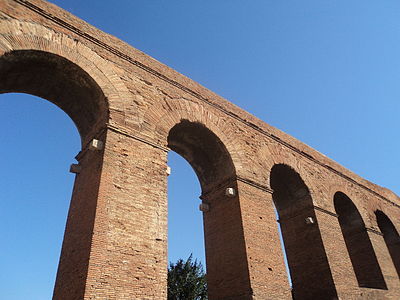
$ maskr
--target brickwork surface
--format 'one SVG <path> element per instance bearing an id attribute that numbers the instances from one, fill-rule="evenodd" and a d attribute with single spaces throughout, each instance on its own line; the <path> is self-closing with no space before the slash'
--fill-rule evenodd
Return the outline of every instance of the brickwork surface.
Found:
<path id="1" fill-rule="evenodd" d="M 57 300 L 87 299 L 128 300 L 137 299 L 166 299 L 167 257 L 167 154 L 171 149 L 184 157 L 193 167 L 201 182 L 203 203 L 210 208 L 203 213 L 210 299 L 400 299 L 399 258 L 400 199 L 392 192 L 367 181 L 290 136 L 270 126 L 196 83 L 114 37 L 102 32 L 60 8 L 41 0 L 0 0 L 0 92 L 25 92 L 40 96 L 56 104 L 74 120 L 82 137 L 82 150 L 77 158 L 83 170 L 76 176 L 53 298 Z M 293 283 L 292 291 L 286 273 L 278 226 L 281 228 Z M 104 141 L 103 149 L 91 150 L 88 145 L 93 138 Z M 228 197 L 225 192 L 227 187 L 234 188 L 236 194 Z"/>

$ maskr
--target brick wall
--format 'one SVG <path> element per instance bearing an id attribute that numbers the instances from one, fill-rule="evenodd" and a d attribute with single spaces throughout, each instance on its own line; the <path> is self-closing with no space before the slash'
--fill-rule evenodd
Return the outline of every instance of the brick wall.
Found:
<path id="1" fill-rule="evenodd" d="M 66 112 L 76 123 L 82 138 L 82 152 L 77 156 L 82 169 L 77 176 L 71 202 L 53 299 L 166 299 L 167 253 L 167 226 L 166 155 L 171 149 L 179 153 L 191 163 L 202 183 L 203 202 L 209 204 L 210 209 L 204 213 L 206 252 L 210 299 L 290 299 L 293 295 L 297 299 L 334 299 L 396 299 L 400 297 L 400 282 L 396 255 L 400 222 L 400 199 L 394 193 L 365 180 L 294 138 L 272 127 L 189 79 L 112 36 L 104 33 L 67 12 L 42 0 L 0 0 L 0 92 L 31 92 L 53 102 Z M 335 208 L 334 197 L 337 192 L 345 194 L 355 206 L 363 223 L 362 230 L 370 242 L 370 252 L 374 254 L 385 285 L 360 286 L 338 212 Z M 291 189 L 297 184 L 289 181 L 281 189 L 295 191 L 286 195 L 288 206 L 282 211 L 276 198 L 279 188 L 272 183 L 271 169 L 278 165 L 287 166 L 301 181 L 302 189 Z M 274 208 L 277 205 L 294 284 L 293 294 L 286 274 Z M 95 151 L 89 149 L 89 142 L 94 138 L 104 141 L 104 149 Z M 236 194 L 233 198 L 224 194 L 227 187 L 235 188 Z M 305 224 L 306 217 L 313 217 L 315 224 Z M 292 217 L 285 222 L 285 212 Z M 362 243 L 354 238 L 356 248 Z M 300 190 L 307 192 L 299 199 Z"/>

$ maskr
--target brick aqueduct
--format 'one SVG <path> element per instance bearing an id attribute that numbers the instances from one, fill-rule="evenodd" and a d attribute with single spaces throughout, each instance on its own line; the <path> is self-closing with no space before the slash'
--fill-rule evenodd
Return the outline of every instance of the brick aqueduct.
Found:
<path id="1" fill-rule="evenodd" d="M 82 149 L 76 158 L 79 162 L 66 228 L 53 298 L 57 300 L 82 299 L 166 299 L 167 232 L 167 154 L 171 149 L 184 157 L 194 169 L 201 183 L 209 292 L 209 299 L 400 299 L 400 238 L 396 228 L 400 228 L 400 199 L 392 192 L 363 179 L 292 137 L 270 126 L 196 83 L 112 36 L 104 33 L 67 12 L 42 0 L 0 0 L 0 92 L 23 92 L 39 96 L 56 104 L 73 119 L 81 135 Z M 274 207 L 278 214 L 293 286 L 291 290 L 286 273 Z"/>

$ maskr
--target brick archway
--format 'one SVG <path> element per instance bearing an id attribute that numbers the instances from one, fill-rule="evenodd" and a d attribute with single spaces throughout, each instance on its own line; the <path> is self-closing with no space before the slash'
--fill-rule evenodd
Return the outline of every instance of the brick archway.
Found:
<path id="1" fill-rule="evenodd" d="M 400 279 L 400 255 L 399 257 L 400 249 L 400 237 L 398 231 L 388 216 L 383 212 L 378 209 L 375 213 L 377 223 L 379 228 L 383 235 L 384 240 L 397 273 L 397 274 Z"/>
<path id="2" fill-rule="evenodd" d="M 165 102 L 161 102 L 156 104 L 148 110 L 144 118 L 144 123 L 151 124 L 152 128 L 148 130 L 154 132 L 159 143 L 183 156 L 191 165 L 198 176 L 202 189 L 202 203 L 208 207 L 203 212 L 207 265 L 207 279 L 210 299 L 217 299 L 229 298 L 236 299 L 247 299 L 250 295 L 251 288 L 248 269 L 240 204 L 240 191 L 237 184 L 236 166 L 241 166 L 240 150 L 230 136 L 231 126 L 200 105 L 196 103 L 182 99 L 173 99 Z M 225 194 L 227 188 L 232 188 L 235 194 L 231 196 Z"/>
<path id="3" fill-rule="evenodd" d="M 334 204 L 336 212 L 339 217 L 339 221 L 343 236 L 358 283 L 360 287 L 364 287 L 380 289 L 388 289 L 377 259 L 374 249 L 367 232 L 364 221 L 361 216 L 357 208 L 348 196 L 340 191 L 334 194 Z"/>
<path id="4" fill-rule="evenodd" d="M 392 221 L 400 218 L 400 198 L 384 189 L 365 180 L 308 146 L 265 123 L 203 87 L 114 37 L 106 34 L 59 8 L 42 0 L 0 0 L 0 70 L 17 78 L 18 72 L 11 72 L 13 59 L 24 53 L 33 55 L 36 60 L 56 69 L 59 74 L 50 80 L 52 86 L 66 74 L 79 75 L 69 85 L 77 97 L 73 103 L 67 103 L 65 94 L 58 105 L 73 117 L 84 139 L 82 150 L 78 157 L 81 170 L 76 177 L 59 269 L 54 299 L 166 299 L 167 235 L 166 154 L 174 144 L 184 141 L 184 146 L 195 148 L 183 135 L 198 132 L 197 144 L 211 137 L 214 142 L 210 147 L 201 144 L 199 152 L 215 152 L 231 159 L 227 171 L 197 172 L 208 179 L 204 180 L 203 201 L 214 201 L 224 207 L 221 211 L 212 205 L 209 214 L 219 211 L 217 228 L 234 228 L 225 235 L 216 234 L 213 238 L 224 237 L 224 243 L 215 243 L 212 250 L 224 259 L 225 272 L 233 274 L 228 280 L 221 279 L 223 271 L 216 271 L 215 286 L 222 292 L 209 295 L 215 299 L 291 299 L 291 293 L 287 281 L 273 207 L 273 191 L 269 182 L 270 171 L 276 163 L 290 165 L 306 186 L 321 229 L 321 234 L 334 281 L 334 288 L 340 298 L 399 299 L 399 279 L 394 280 L 382 249 L 385 245 L 378 231 L 369 227 L 370 236 L 387 284 L 388 290 L 371 287 L 359 287 L 350 271 L 351 266 L 344 247 L 340 246 L 341 233 L 329 194 L 333 186 L 342 191 L 351 190 L 362 214 L 367 211 L 370 219 L 376 208 L 391 212 Z M 50 100 L 50 86 L 40 90 L 39 81 L 31 81 L 33 87 L 24 92 L 35 92 Z M 234 197 L 225 197 L 225 187 L 234 187 L 238 191 Z M 103 148 L 88 147 L 93 138 L 103 142 Z M 207 161 L 219 169 L 223 168 L 216 157 Z M 206 161 L 195 157 L 192 161 L 199 168 Z M 3 80 L 8 86 L 3 91 L 13 91 L 13 85 Z M 78 82 L 82 82 L 88 89 L 80 89 Z M 167 140 L 172 128 L 172 144 Z M 69 72 L 62 75 L 63 64 Z M 83 105 L 81 113 L 74 105 Z M 22 85 L 29 85 L 29 80 L 25 80 Z M 27 62 L 30 56 L 22 55 Z"/>
<path id="5" fill-rule="evenodd" d="M 106 143 L 107 128 L 119 114 L 125 104 L 122 100 L 128 100 L 130 96 L 122 81 L 115 74 L 111 65 L 83 44 L 79 43 L 61 32 L 57 32 L 38 24 L 22 21 L 0 19 L 0 93 L 15 92 L 21 92 L 36 95 L 53 103 L 62 109 L 74 122 L 81 136 L 82 150 L 77 157 L 81 169 L 76 176 L 63 244 L 54 293 L 54 298 L 64 298 L 68 291 L 73 298 L 82 298 L 84 294 L 87 276 L 90 271 L 89 260 L 91 249 L 96 242 L 94 238 L 94 216 L 100 212 L 98 199 L 104 160 L 101 148 L 97 151 L 89 151 L 89 143 L 94 138 Z"/>
<path id="6" fill-rule="evenodd" d="M 321 298 L 334 299 L 337 295 L 331 271 L 319 227 L 319 222 L 315 213 L 312 198 L 308 188 L 298 173 L 287 165 L 283 164 L 275 164 L 271 171 L 271 186 L 273 190 L 273 198 L 277 211 L 289 268 L 293 287 L 293 297 L 296 299 L 312 299 Z M 314 282 L 318 280 L 320 284 L 315 287 Z"/>
<path id="7" fill-rule="evenodd" d="M 3 63 L 2 69 L 8 73 L 10 66 L 4 66 L 4 61 L 10 61 L 17 66 L 25 59 L 25 63 L 29 63 L 29 54 L 36 56 L 34 59 L 39 64 L 48 61 L 53 61 L 53 65 L 48 68 L 55 67 L 55 61 L 62 68 L 69 64 L 72 67 L 70 75 L 78 70 L 82 70 L 82 74 L 81 78 L 86 77 L 87 84 L 92 81 L 93 89 L 100 90 L 96 93 L 101 94 L 103 104 L 99 108 L 98 114 L 102 115 L 99 125 L 91 124 L 85 125 L 92 128 L 90 134 L 88 128 L 83 132 L 89 136 L 86 141 L 82 136 L 82 143 L 86 144 L 91 136 L 95 135 L 97 131 L 107 123 L 113 124 L 113 119 L 120 119 L 125 116 L 121 113 L 125 111 L 126 101 L 129 101 L 132 97 L 127 88 L 114 71 L 114 67 L 85 45 L 62 33 L 50 29 L 44 26 L 34 23 L 12 19 L 8 20 L 0 19 L 0 52 Z M 78 124 L 77 116 L 73 116 L 67 111 L 76 124 L 81 133 L 83 125 Z M 17 90 L 19 87 L 10 87 L 9 90 L 3 90 L 3 92 Z M 41 93 L 33 90 L 31 92 L 35 94 Z M 19 90 L 27 89 L 22 85 Z M 54 102 L 51 98 L 46 100 Z M 31 74 L 33 79 L 36 74 Z M 43 98 L 48 98 L 45 94 Z M 77 111 L 75 115 L 80 114 Z M 62 106 L 61 109 L 66 110 Z"/>
<path id="8" fill-rule="evenodd" d="M 65 112 L 74 122 L 81 136 L 82 143 L 86 144 L 92 135 L 100 129 L 107 122 L 108 116 L 108 103 L 101 89 L 91 77 L 83 70 L 73 63 L 60 56 L 52 54 L 48 52 L 32 50 L 13 50 L 0 57 L 0 92 L 22 92 L 38 96 L 55 104 Z"/>
<path id="9" fill-rule="evenodd" d="M 184 99 L 169 99 L 171 100 L 161 101 L 148 109 L 143 119 L 143 123 L 149 124 L 151 127 L 147 129 L 155 134 L 155 136 L 158 142 L 166 148 L 168 144 L 167 138 L 171 129 L 182 120 L 187 120 L 191 122 L 196 122 L 202 124 L 215 134 L 225 146 L 232 160 L 235 169 L 238 174 L 240 174 L 241 170 L 246 163 L 242 161 L 244 158 L 241 154 L 243 150 L 234 138 L 233 130 L 234 130 L 227 120 L 220 118 L 210 110 L 206 110 L 203 106 L 198 103 Z"/>

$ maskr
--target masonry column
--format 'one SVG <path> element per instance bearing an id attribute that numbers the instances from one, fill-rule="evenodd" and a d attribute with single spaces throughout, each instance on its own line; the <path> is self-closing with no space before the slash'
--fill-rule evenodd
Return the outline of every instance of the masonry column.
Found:
<path id="1" fill-rule="evenodd" d="M 87 275 L 90 267 L 90 262 L 94 256 L 92 244 L 94 235 L 100 236 L 104 231 L 104 212 L 102 200 L 103 196 L 100 190 L 100 185 L 103 169 L 104 152 L 102 148 L 90 150 L 87 144 L 76 157 L 79 162 L 79 164 L 75 171 L 76 175 L 68 216 L 57 274 L 53 298 L 54 300 L 69 299 L 79 300 L 84 298 L 86 287 Z M 104 130 L 95 138 L 103 142 L 107 136 Z"/>
<path id="2" fill-rule="evenodd" d="M 338 219 L 338 215 L 325 209 L 314 206 L 315 213 L 321 234 L 321 236 L 328 260 L 335 286 L 340 299 L 350 299 L 358 294 L 358 284 L 345 243 Z"/>
<path id="3" fill-rule="evenodd" d="M 396 299 L 398 296 L 397 292 L 400 290 L 400 280 L 395 268 L 389 252 L 381 232 L 371 228 L 366 228 L 368 235 L 373 247 L 376 256 L 384 278 L 387 286 L 387 291 L 383 290 L 380 292 L 387 292 L 386 297 L 389 299 Z"/>
<path id="4" fill-rule="evenodd" d="M 253 299 L 292 299 L 291 292 L 285 267 L 282 249 L 278 231 L 278 226 L 274 209 L 271 191 L 267 188 L 239 177 L 238 183 L 239 197 L 246 247 L 247 259 L 249 266 L 249 274 L 253 295 Z"/>
<path id="5" fill-rule="evenodd" d="M 101 137 L 105 142 L 104 152 L 89 151 L 81 157 L 82 171 L 77 177 L 70 209 L 54 296 L 54 300 L 85 299 L 127 300 L 137 299 L 166 299 L 167 239 L 167 197 L 166 150 L 114 129 L 107 129 L 106 133 Z"/>
<path id="6" fill-rule="evenodd" d="M 249 300 L 253 299 L 249 276 L 248 263 L 246 252 L 245 241 L 242 222 L 241 210 L 237 193 L 236 178 L 232 178 L 228 181 L 214 188 L 201 196 L 203 203 L 206 207 L 203 211 L 203 216 L 205 236 L 205 244 L 207 272 L 208 296 L 210 300 Z M 226 188 L 233 188 L 234 194 L 230 196 L 226 194 Z"/>

